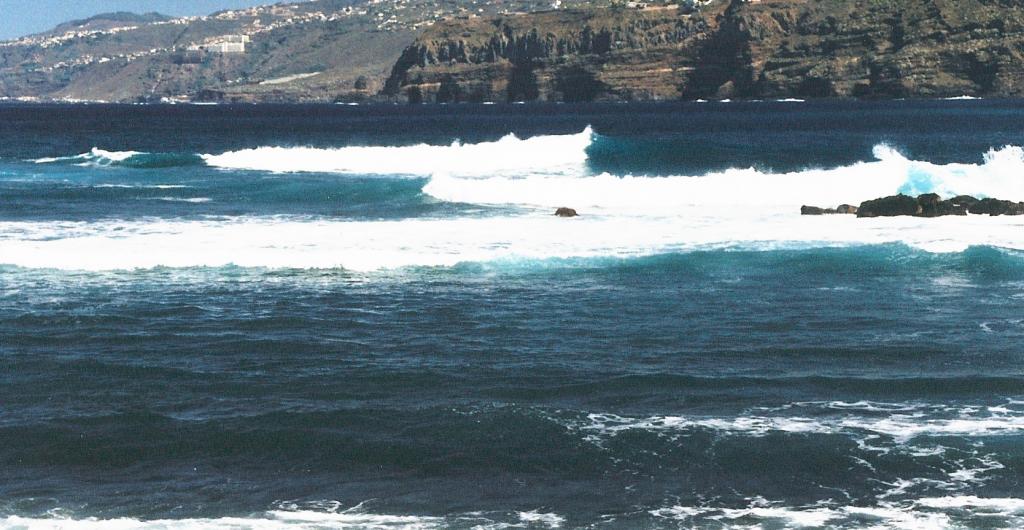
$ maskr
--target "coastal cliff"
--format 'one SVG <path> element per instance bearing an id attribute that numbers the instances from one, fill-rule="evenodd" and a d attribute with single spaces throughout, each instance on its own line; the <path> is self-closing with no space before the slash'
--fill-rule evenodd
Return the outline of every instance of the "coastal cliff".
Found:
<path id="1" fill-rule="evenodd" d="M 637 10 L 606 8 L 600 9 L 546 12 L 497 18 L 448 21 L 431 28 L 402 54 L 385 86 L 386 95 L 404 95 L 414 101 L 516 101 L 531 100 L 588 101 L 598 99 L 677 99 L 680 93 L 679 83 L 691 71 L 697 70 L 700 47 L 717 23 L 715 12 L 684 14 L 673 8 Z"/>
<path id="2" fill-rule="evenodd" d="M 66 23 L 49 32 L 0 43 L 0 100 L 144 102 L 162 101 L 273 102 L 426 102 L 599 101 L 849 97 L 874 98 L 982 96 L 1011 97 L 1024 95 L 1024 5 L 1012 0 L 691 0 L 676 3 L 611 3 L 604 1 L 562 0 L 559 10 L 531 0 L 431 2 L 427 0 L 370 3 L 354 0 L 314 0 L 293 5 L 271 5 L 185 18 L 114 13 Z"/>
<path id="3" fill-rule="evenodd" d="M 730 98 L 897 97 L 1018 96 L 1024 92 L 1024 9 L 1018 3 L 1001 0 L 763 0 L 759 1 L 721 0 L 691 12 L 674 6 L 639 9 L 620 7 L 554 11 L 502 17 L 453 20 L 432 26 L 401 54 L 384 86 L 384 94 L 414 102 L 654 100 Z"/>

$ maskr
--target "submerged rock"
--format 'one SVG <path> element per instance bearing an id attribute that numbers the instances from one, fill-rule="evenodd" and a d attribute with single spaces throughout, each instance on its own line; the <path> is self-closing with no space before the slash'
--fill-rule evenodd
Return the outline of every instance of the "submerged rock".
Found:
<path id="1" fill-rule="evenodd" d="M 838 214 L 855 214 L 858 208 L 847 204 L 843 204 L 835 208 L 824 208 L 813 206 L 806 206 L 808 205 L 801 206 L 801 215 L 815 215 Z"/>
<path id="2" fill-rule="evenodd" d="M 574 209 L 566 207 L 560 207 L 555 211 L 554 215 L 560 217 L 575 217 L 579 215 Z"/>

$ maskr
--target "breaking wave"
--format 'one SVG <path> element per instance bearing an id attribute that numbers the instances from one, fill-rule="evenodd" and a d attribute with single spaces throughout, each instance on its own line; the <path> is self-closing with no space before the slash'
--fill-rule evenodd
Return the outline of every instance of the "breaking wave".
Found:
<path id="1" fill-rule="evenodd" d="M 217 154 L 148 153 L 136 151 L 107 151 L 97 148 L 76 156 L 33 160 L 40 164 L 70 164 L 100 167 L 157 168 L 203 164 L 226 170 L 249 170 L 281 173 L 302 172 L 430 177 L 422 192 L 441 201 L 486 205 L 513 205 L 548 208 L 567 205 L 579 209 L 621 210 L 668 213 L 696 205 L 793 208 L 805 204 L 833 206 L 843 203 L 858 204 L 863 201 L 897 193 L 912 195 L 935 193 L 947 197 L 964 194 L 1024 201 L 1024 148 L 1015 145 L 991 149 L 976 163 L 937 164 L 908 158 L 893 147 L 881 143 L 873 148 L 874 160 L 833 168 L 811 168 L 790 172 L 768 172 L 752 168 L 739 168 L 697 175 L 664 176 L 593 174 L 588 164 L 588 151 L 597 135 L 588 127 L 577 135 L 548 135 L 522 139 L 510 134 L 494 142 L 401 146 L 352 146 L 327 149 L 308 147 L 260 147 Z M 614 138 L 601 138 L 606 142 L 615 142 Z"/>
<path id="2" fill-rule="evenodd" d="M 410 146 L 353 146 L 330 149 L 306 147 L 263 147 L 229 152 L 217 155 L 207 154 L 200 156 L 209 166 L 226 169 L 280 172 L 308 172 L 377 175 L 412 175 L 427 176 L 437 174 L 446 174 L 468 176 L 486 176 L 494 174 L 519 174 L 537 172 L 548 174 L 579 174 L 585 167 L 587 158 L 586 149 L 594 138 L 590 127 L 579 133 L 571 135 L 550 135 L 521 139 L 511 134 L 493 142 L 466 144 L 457 141 L 447 146 L 421 144 Z"/>
<path id="3" fill-rule="evenodd" d="M 154 169 L 161 168 L 202 165 L 202 157 L 192 154 L 168 153 L 151 153 L 135 151 L 108 151 L 94 147 L 89 152 L 67 157 L 48 157 L 30 160 L 37 164 L 70 164 L 88 167 L 123 167 L 145 169 L 150 168 Z"/>
<path id="4" fill-rule="evenodd" d="M 549 208 L 566 205 L 579 208 L 652 212 L 676 212 L 683 208 L 697 205 L 794 208 L 804 204 L 834 206 L 843 203 L 858 204 L 862 201 L 898 193 L 913 195 L 935 193 L 947 197 L 963 194 L 1024 201 L 1024 148 L 1013 146 L 990 150 L 979 164 L 954 164 L 942 165 L 909 159 L 890 146 L 880 145 L 874 148 L 875 161 L 830 169 L 812 169 L 787 173 L 767 173 L 754 169 L 737 169 L 697 176 L 654 177 L 601 175 L 572 178 L 547 175 L 531 175 L 519 178 L 504 176 L 479 179 L 456 178 L 450 175 L 436 175 L 424 188 L 425 193 L 445 201 L 481 204 L 514 204 Z"/>

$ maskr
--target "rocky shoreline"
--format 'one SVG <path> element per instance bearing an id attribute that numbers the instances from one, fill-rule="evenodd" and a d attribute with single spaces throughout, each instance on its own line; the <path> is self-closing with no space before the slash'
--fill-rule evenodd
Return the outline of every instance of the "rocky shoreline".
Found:
<path id="1" fill-rule="evenodd" d="M 1007 215 L 1024 215 L 1024 202 L 1016 202 L 991 198 L 980 199 L 967 195 L 962 195 L 944 200 L 936 193 L 927 193 L 916 197 L 900 194 L 864 201 L 858 207 L 846 204 L 833 208 L 824 208 L 805 205 L 801 207 L 801 215 L 853 214 L 860 218 L 907 216 L 920 217 L 964 216 L 969 214 L 994 216 Z"/>

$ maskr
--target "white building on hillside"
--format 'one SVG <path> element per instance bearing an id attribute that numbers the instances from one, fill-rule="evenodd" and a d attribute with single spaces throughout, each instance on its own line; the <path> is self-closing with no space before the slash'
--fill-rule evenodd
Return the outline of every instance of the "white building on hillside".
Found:
<path id="1" fill-rule="evenodd" d="M 224 35 L 208 41 L 202 44 L 192 44 L 187 48 L 191 51 L 204 51 L 212 53 L 232 54 L 235 53 L 245 53 L 246 49 L 246 45 L 252 39 L 247 35 Z"/>

